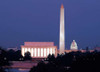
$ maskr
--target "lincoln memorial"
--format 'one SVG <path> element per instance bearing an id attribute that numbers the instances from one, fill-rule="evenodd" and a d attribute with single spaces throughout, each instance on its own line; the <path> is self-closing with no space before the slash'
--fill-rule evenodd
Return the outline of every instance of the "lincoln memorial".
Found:
<path id="1" fill-rule="evenodd" d="M 30 52 L 31 53 L 31 57 L 34 58 L 46 58 L 50 53 L 52 55 L 53 53 L 56 57 L 57 55 L 57 46 L 54 46 L 54 42 L 24 42 L 24 45 L 21 45 L 21 52 L 23 56 L 24 56 L 26 52 Z"/>

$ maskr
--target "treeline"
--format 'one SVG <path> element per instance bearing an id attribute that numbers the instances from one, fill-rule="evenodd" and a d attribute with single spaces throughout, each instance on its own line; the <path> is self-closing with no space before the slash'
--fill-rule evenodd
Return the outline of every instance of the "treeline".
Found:
<path id="1" fill-rule="evenodd" d="M 16 51 L 12 50 L 12 49 L 8 51 L 4 50 L 1 48 L 0 47 L 1 54 L 4 58 L 4 60 L 13 61 L 18 61 L 31 60 L 32 59 L 31 56 L 30 52 L 26 52 L 24 58 L 21 54 L 21 50 Z"/>
<path id="2" fill-rule="evenodd" d="M 0 48 L 0 72 L 6 72 L 3 67 L 4 66 L 8 65 L 9 67 L 10 64 L 8 60 L 6 59 L 6 55 L 7 55 L 6 51 Z"/>
<path id="3" fill-rule="evenodd" d="M 6 72 L 3 67 L 3 66 L 7 66 L 11 65 L 10 61 L 20 61 L 31 60 L 32 59 L 31 56 L 30 52 L 26 52 L 24 58 L 21 54 L 21 51 L 20 50 L 16 51 L 12 50 L 7 51 L 2 48 L 0 48 L 0 72 Z"/>
<path id="4" fill-rule="evenodd" d="M 66 53 L 62 55 L 57 54 L 59 55 L 55 58 L 54 55 L 49 55 L 47 59 L 48 63 L 45 61 L 43 61 L 39 63 L 38 64 L 36 67 L 31 68 L 30 72 L 100 72 L 100 52 L 97 52 L 95 51 L 91 53 L 90 52 L 82 53 L 78 51 L 79 52 L 74 52 Z"/>

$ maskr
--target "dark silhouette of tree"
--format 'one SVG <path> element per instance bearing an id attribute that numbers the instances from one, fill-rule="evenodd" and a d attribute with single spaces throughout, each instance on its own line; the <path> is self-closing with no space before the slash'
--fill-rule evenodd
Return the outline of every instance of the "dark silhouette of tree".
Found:
<path id="1" fill-rule="evenodd" d="M 55 63 L 50 63 L 46 64 L 43 62 L 39 62 L 37 66 L 32 68 L 31 69 L 29 72 L 66 72 L 67 70 L 60 66 L 60 67 L 54 64 Z"/>
<path id="2" fill-rule="evenodd" d="M 55 62 L 55 58 L 54 54 L 51 55 L 50 53 L 47 58 L 48 61 L 51 62 Z"/>
<path id="3" fill-rule="evenodd" d="M 54 56 L 50 55 L 48 57 L 48 63 L 42 62 L 41 62 L 35 67 L 31 68 L 30 72 L 100 72 L 100 66 L 99 68 L 100 64 L 100 52 L 94 52 L 96 51 L 92 52 L 88 52 L 82 53 L 79 51 L 78 52 L 74 52 L 66 53 L 63 55 L 59 55 L 58 53 L 58 55 L 55 59 Z"/>
<path id="4" fill-rule="evenodd" d="M 10 61 L 15 61 L 15 57 L 16 59 L 15 55 L 15 51 L 11 49 L 12 50 L 7 51 L 7 59 Z"/>
<path id="5" fill-rule="evenodd" d="M 3 66 L 10 65 L 9 61 L 8 61 L 6 56 L 7 54 L 7 52 L 0 47 L 0 72 L 5 72 L 5 69 L 4 71 Z"/>
<path id="6" fill-rule="evenodd" d="M 21 54 L 21 50 L 15 51 L 11 49 L 12 50 L 7 51 L 7 55 L 6 55 L 8 60 L 11 61 L 23 61 L 23 56 Z"/>
<path id="7" fill-rule="evenodd" d="M 24 58 L 24 60 L 31 60 L 32 59 L 31 56 L 30 52 L 26 52 Z"/>
<path id="8" fill-rule="evenodd" d="M 16 51 L 14 54 L 16 62 L 17 61 L 23 61 L 23 56 L 21 54 L 21 50 Z"/>
<path id="9" fill-rule="evenodd" d="M 4 50 L 0 48 L 1 53 L 0 54 L 0 66 L 10 65 L 8 61 L 6 56 L 7 54 L 8 53 Z"/>

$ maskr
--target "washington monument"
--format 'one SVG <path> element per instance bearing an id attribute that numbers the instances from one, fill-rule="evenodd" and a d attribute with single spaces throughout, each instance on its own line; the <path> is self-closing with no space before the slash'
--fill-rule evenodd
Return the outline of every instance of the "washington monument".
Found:
<path id="1" fill-rule="evenodd" d="M 64 53 L 65 47 L 65 30 L 64 26 L 65 28 L 64 23 L 64 7 L 62 3 L 60 10 L 60 40 L 59 38 L 60 42 L 59 40 L 59 46 L 60 54 Z"/>

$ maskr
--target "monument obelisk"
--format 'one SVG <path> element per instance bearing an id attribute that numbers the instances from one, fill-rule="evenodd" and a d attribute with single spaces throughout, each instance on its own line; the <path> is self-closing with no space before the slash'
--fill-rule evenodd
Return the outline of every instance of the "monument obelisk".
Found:
<path id="1" fill-rule="evenodd" d="M 65 47 L 65 30 L 64 26 L 65 28 L 64 23 L 64 7 L 62 3 L 60 10 L 60 37 L 59 41 L 60 39 L 59 44 L 59 53 L 62 54 L 64 53 Z"/>

